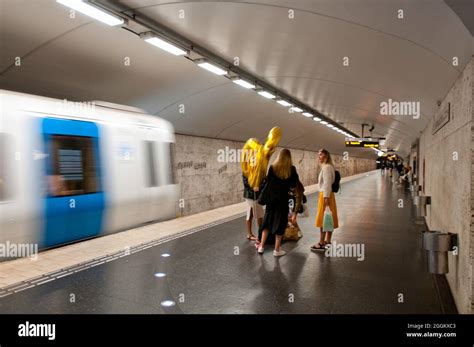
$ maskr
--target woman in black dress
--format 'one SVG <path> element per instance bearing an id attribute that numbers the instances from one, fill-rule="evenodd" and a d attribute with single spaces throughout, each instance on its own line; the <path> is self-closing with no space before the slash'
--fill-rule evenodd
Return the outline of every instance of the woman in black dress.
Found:
<path id="1" fill-rule="evenodd" d="M 263 255 L 265 243 L 270 234 L 275 236 L 275 243 L 274 256 L 283 256 L 287 253 L 280 249 L 282 237 L 288 224 L 289 204 L 288 202 L 290 189 L 295 188 L 299 179 L 295 167 L 292 165 L 291 154 L 287 148 L 280 151 L 276 160 L 270 167 L 267 177 L 267 183 L 271 189 L 271 199 L 267 204 L 261 230 L 261 240 L 258 246 L 258 253 Z M 296 214 L 293 214 L 291 218 L 292 223 L 296 222 Z"/>

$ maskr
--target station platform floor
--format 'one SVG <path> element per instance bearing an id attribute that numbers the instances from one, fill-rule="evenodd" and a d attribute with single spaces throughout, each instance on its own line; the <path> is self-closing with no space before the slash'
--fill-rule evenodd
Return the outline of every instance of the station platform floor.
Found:
<path id="1" fill-rule="evenodd" d="M 288 254 L 280 259 L 273 256 L 273 246 L 267 245 L 264 255 L 258 255 L 253 243 L 245 238 L 244 204 L 231 205 L 220 209 L 139 228 L 40 253 L 37 263 L 27 259 L 20 259 L 0 264 L 0 313 L 118 313 L 162 313 L 327 314 L 432 314 L 457 313 L 456 308 L 444 276 L 428 274 L 421 244 L 421 232 L 426 227 L 416 223 L 410 192 L 394 183 L 388 175 L 381 175 L 380 171 L 373 171 L 342 180 L 342 193 L 336 195 L 340 226 L 332 235 L 336 244 L 357 244 L 364 247 L 363 257 L 329 257 L 323 252 L 310 252 L 310 246 L 318 241 L 319 231 L 313 226 L 316 209 L 316 193 L 308 196 L 309 217 L 297 219 L 304 237 L 296 242 L 285 242 L 282 247 Z M 307 188 L 307 193 L 316 192 L 317 186 Z M 403 208 L 399 208 L 399 199 L 403 199 Z"/>

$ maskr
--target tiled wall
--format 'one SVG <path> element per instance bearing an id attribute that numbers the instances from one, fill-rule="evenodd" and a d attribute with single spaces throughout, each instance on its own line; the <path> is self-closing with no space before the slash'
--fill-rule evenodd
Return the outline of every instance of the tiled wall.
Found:
<path id="1" fill-rule="evenodd" d="M 471 272 L 471 313 L 474 313 L 474 57 L 471 61 L 471 88 L 472 90 L 471 107 L 471 166 L 470 170 L 471 174 L 471 209 L 470 242 L 470 250 Z"/>
<path id="2" fill-rule="evenodd" d="M 449 254 L 449 272 L 446 276 L 455 300 L 459 313 L 471 313 L 473 304 L 473 245 L 474 235 L 472 201 L 474 195 L 472 191 L 474 186 L 473 177 L 473 112 L 473 74 L 474 58 L 466 67 L 441 104 L 440 111 L 449 103 L 451 108 L 451 120 L 433 135 L 433 119 L 429 122 L 420 139 L 420 169 L 421 169 L 425 160 L 425 179 L 423 183 L 423 174 L 420 170 L 420 182 L 424 189 L 423 195 L 431 196 L 431 205 L 427 209 L 426 223 L 431 230 L 456 233 L 459 239 L 459 255 Z"/>
<path id="3" fill-rule="evenodd" d="M 243 188 L 240 163 L 235 160 L 231 162 L 219 162 L 218 150 L 227 150 L 227 153 L 232 154 L 232 150 L 237 150 L 243 148 L 243 143 L 233 141 L 213 139 L 177 134 L 174 157 L 174 167 L 176 180 L 180 185 L 180 197 L 185 208 L 178 209 L 178 215 L 187 215 L 204 211 L 227 205 L 243 202 Z M 291 149 L 293 162 L 296 167 L 303 185 L 309 185 L 317 183 L 317 177 L 319 170 L 317 161 L 318 153 L 310 151 Z M 346 161 L 341 155 L 333 155 L 333 160 L 336 168 L 340 170 L 342 177 L 348 176 L 375 169 L 376 165 L 375 160 L 348 157 Z M 271 161 L 275 158 L 279 149 L 277 149 Z M 223 159 L 235 159 L 229 156 Z"/>

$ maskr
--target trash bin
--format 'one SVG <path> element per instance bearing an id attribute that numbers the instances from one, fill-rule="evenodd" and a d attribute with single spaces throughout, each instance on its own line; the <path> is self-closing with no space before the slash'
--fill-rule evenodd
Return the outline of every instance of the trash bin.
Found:
<path id="1" fill-rule="evenodd" d="M 457 234 L 448 233 L 437 231 L 423 231 L 422 241 L 423 247 L 427 252 L 428 258 L 428 272 L 435 274 L 445 274 L 449 272 L 448 259 L 448 252 L 452 251 L 457 242 Z"/>
<path id="2" fill-rule="evenodd" d="M 416 207 L 416 212 L 417 218 L 424 217 L 426 216 L 426 206 L 431 204 L 431 198 L 430 196 L 426 196 L 417 195 L 414 199 L 414 204 Z"/>

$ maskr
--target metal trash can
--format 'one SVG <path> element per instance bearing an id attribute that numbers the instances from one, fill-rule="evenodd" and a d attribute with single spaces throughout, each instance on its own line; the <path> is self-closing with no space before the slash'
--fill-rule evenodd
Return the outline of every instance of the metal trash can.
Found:
<path id="1" fill-rule="evenodd" d="M 423 196 L 419 195 L 414 197 L 414 204 L 416 207 L 416 212 L 417 218 L 424 217 L 426 216 L 426 206 L 431 204 L 431 197 L 429 196 Z"/>
<path id="2" fill-rule="evenodd" d="M 457 243 L 457 234 L 447 233 L 436 231 L 424 231 L 422 238 L 423 249 L 427 250 L 428 260 L 428 272 L 435 274 L 445 274 L 449 272 L 448 259 L 448 252 L 453 250 L 453 248 Z"/>

